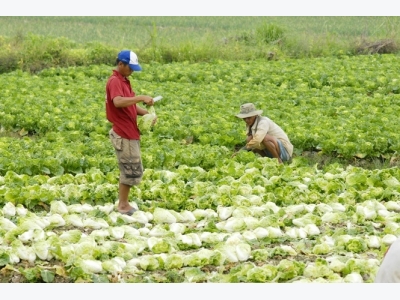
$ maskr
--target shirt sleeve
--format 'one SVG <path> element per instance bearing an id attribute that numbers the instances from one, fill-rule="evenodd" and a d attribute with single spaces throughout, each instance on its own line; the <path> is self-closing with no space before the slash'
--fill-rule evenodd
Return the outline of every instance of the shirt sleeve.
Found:
<path id="1" fill-rule="evenodd" d="M 254 148 L 258 149 L 262 149 L 262 148 L 261 144 L 267 133 L 269 129 L 269 125 L 267 121 L 263 120 L 258 120 L 257 128 L 255 131 L 255 126 L 252 127 L 253 137 L 247 144 L 246 146 L 249 150 Z"/>
<path id="2" fill-rule="evenodd" d="M 108 88 L 110 99 L 111 102 L 115 97 L 124 95 L 122 87 L 120 83 L 117 78 L 112 78 L 109 83 Z"/>

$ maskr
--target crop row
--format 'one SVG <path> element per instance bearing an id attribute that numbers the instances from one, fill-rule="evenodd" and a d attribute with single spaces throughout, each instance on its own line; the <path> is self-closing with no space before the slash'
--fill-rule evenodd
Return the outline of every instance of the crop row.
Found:
<path id="1" fill-rule="evenodd" d="M 400 149 L 397 133 L 397 110 L 400 102 L 399 93 L 400 82 L 396 68 L 398 57 L 390 55 L 377 56 L 368 56 L 270 62 L 260 61 L 242 63 L 234 62 L 221 62 L 198 64 L 172 64 L 168 65 L 150 64 L 140 73 L 134 74 L 132 78 L 133 86 L 138 94 L 161 95 L 165 98 L 155 106 L 158 122 L 151 133 L 144 137 L 143 148 L 155 158 L 161 156 L 156 152 L 163 147 L 180 149 L 183 143 L 196 145 L 200 147 L 221 146 L 233 151 L 235 145 L 243 143 L 244 124 L 235 118 L 239 105 L 245 102 L 254 102 L 264 113 L 283 127 L 294 145 L 296 155 L 305 150 L 316 149 L 328 154 L 346 157 L 394 157 Z M 61 143 L 78 142 L 81 146 L 66 153 L 74 163 L 82 157 L 101 155 L 112 156 L 107 135 L 110 124 L 105 120 L 104 101 L 104 89 L 106 80 L 111 71 L 107 66 L 94 66 L 90 68 L 47 69 L 35 76 L 19 72 L 1 75 L 0 92 L 2 99 L 0 106 L 0 123 L 2 132 L 13 132 L 21 136 L 35 135 L 35 142 L 48 150 L 31 149 L 39 160 L 58 156 L 52 149 L 64 147 Z M 3 175 L 7 167 L 24 160 L 14 148 L 25 148 L 28 141 L 2 140 L 6 152 L 8 147 L 16 160 L 2 163 Z M 67 172 L 78 170 L 83 166 L 68 166 L 68 162 L 59 162 L 50 173 L 58 175 L 61 166 Z M 98 167 L 91 163 L 87 163 L 83 168 Z M 187 146 L 187 152 L 197 151 Z"/>

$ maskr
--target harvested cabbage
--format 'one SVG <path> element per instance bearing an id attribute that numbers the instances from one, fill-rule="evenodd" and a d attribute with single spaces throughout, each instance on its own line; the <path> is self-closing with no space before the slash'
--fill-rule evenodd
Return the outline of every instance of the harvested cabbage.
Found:
<path id="1" fill-rule="evenodd" d="M 138 121 L 138 125 L 142 133 L 150 131 L 154 125 L 154 123 L 153 123 L 157 117 L 153 106 L 151 106 L 147 109 L 149 113 L 141 117 Z"/>

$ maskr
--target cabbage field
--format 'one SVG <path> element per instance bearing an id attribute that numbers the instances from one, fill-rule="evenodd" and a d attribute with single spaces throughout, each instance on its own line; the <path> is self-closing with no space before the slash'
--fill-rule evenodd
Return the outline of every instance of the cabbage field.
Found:
<path id="1" fill-rule="evenodd" d="M 158 64 L 143 65 L 143 72 L 132 74 L 131 81 L 136 93 L 164 97 L 153 106 L 159 122 L 152 128 L 140 120 L 142 133 L 141 148 L 145 170 L 142 183 L 131 190 L 131 201 L 139 210 L 129 217 L 116 211 L 119 172 L 114 151 L 108 138 L 110 126 L 105 117 L 105 84 L 113 67 L 100 66 L 48 69 L 34 75 L 20 71 L 0 75 L 0 282 L 202 283 L 372 283 L 386 249 L 400 234 L 400 170 L 396 167 L 366 169 L 352 165 L 329 164 L 323 167 L 308 164 L 303 151 L 316 151 L 321 155 L 351 159 L 396 159 L 400 150 L 398 110 L 400 102 L 400 57 L 393 55 L 267 61 Z M 292 162 L 285 164 L 247 152 L 232 155 L 245 139 L 245 123 L 236 118 L 240 104 L 252 102 L 286 131 L 295 149 Z"/>

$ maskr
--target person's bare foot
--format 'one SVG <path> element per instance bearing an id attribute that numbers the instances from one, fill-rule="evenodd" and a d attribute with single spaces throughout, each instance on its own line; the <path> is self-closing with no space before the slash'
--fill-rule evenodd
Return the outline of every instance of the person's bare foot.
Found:
<path id="1" fill-rule="evenodd" d="M 131 215 L 137 210 L 133 207 L 129 206 L 129 208 L 127 209 L 120 209 L 118 206 L 118 211 L 122 214 Z"/>
<path id="2" fill-rule="evenodd" d="M 118 204 L 117 209 L 119 213 L 131 215 L 138 209 L 136 209 L 130 205 L 128 201 L 122 201 L 124 202 L 119 201 Z"/>

